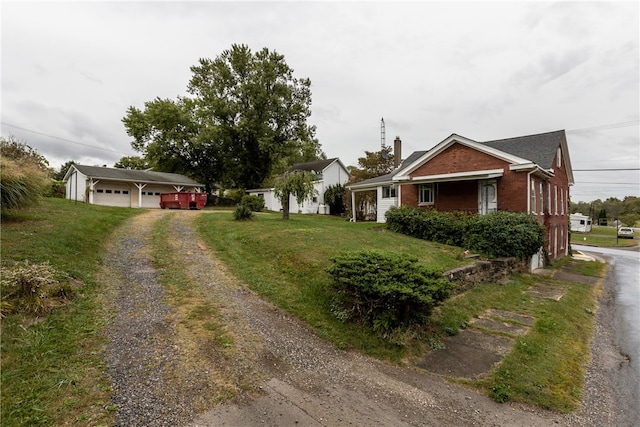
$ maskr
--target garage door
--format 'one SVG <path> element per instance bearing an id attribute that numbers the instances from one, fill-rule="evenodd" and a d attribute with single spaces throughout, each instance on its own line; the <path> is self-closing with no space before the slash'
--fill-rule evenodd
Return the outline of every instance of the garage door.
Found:
<path id="1" fill-rule="evenodd" d="M 131 207 L 131 196 L 130 191 L 128 188 L 113 186 L 97 187 L 94 193 L 94 204 L 110 206 Z"/>
<path id="2" fill-rule="evenodd" d="M 159 208 L 160 198 L 160 191 L 153 191 L 149 190 L 145 191 L 143 189 L 142 194 L 142 208 Z"/>

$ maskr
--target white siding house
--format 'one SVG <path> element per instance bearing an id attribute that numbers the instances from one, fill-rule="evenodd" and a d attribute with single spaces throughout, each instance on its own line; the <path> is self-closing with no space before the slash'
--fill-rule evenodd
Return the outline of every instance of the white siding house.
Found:
<path id="1" fill-rule="evenodd" d="M 93 204 L 111 206 L 145 208 L 159 208 L 160 198 L 161 193 L 186 191 L 191 192 L 199 192 L 203 190 L 203 185 L 189 178 L 179 174 L 80 165 L 76 164 L 70 167 L 64 178 L 67 199 Z"/>
<path id="2" fill-rule="evenodd" d="M 349 174 L 343 163 L 337 157 L 332 159 L 296 164 L 289 169 L 289 172 L 297 170 L 315 173 L 318 179 L 314 182 L 315 194 L 312 198 L 306 200 L 299 206 L 293 196 L 290 197 L 290 207 L 289 212 L 293 213 L 314 214 L 330 214 L 329 207 L 324 200 L 324 193 L 329 186 L 340 184 L 345 185 L 349 178 Z M 272 211 L 282 211 L 282 206 L 279 200 L 275 197 L 274 188 L 263 188 L 247 190 L 247 194 L 263 197 L 265 201 L 265 209 Z"/>

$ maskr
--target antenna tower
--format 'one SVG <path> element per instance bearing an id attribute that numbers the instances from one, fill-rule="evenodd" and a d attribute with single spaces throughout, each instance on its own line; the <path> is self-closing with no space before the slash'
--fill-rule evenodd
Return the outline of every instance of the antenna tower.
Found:
<path id="1" fill-rule="evenodd" d="M 386 146 L 385 126 L 384 118 L 382 118 L 381 121 L 381 149 L 384 149 Z"/>

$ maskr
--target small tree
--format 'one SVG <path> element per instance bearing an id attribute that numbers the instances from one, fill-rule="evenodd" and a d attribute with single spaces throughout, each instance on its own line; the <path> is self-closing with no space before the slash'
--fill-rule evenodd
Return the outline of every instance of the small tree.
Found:
<path id="1" fill-rule="evenodd" d="M 283 220 L 289 220 L 289 200 L 292 194 L 295 198 L 299 206 L 302 205 L 305 199 L 312 197 L 316 192 L 314 186 L 314 182 L 316 179 L 316 175 L 309 172 L 298 170 L 293 170 L 282 175 L 277 179 L 274 191 L 276 197 L 281 203 L 283 211 Z"/>

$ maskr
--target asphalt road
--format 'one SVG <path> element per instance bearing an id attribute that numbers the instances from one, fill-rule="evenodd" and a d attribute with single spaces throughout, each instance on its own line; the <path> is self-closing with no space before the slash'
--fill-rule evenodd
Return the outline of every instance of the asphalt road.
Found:
<path id="1" fill-rule="evenodd" d="M 612 390 L 620 407 L 625 425 L 640 425 L 640 278 L 640 248 L 620 249 L 606 248 L 572 245 L 572 249 L 605 258 L 611 266 L 613 274 L 609 275 L 607 285 L 614 289 L 614 327 L 612 331 L 614 341 L 625 361 L 620 364 L 613 380 L 617 386 Z"/>

